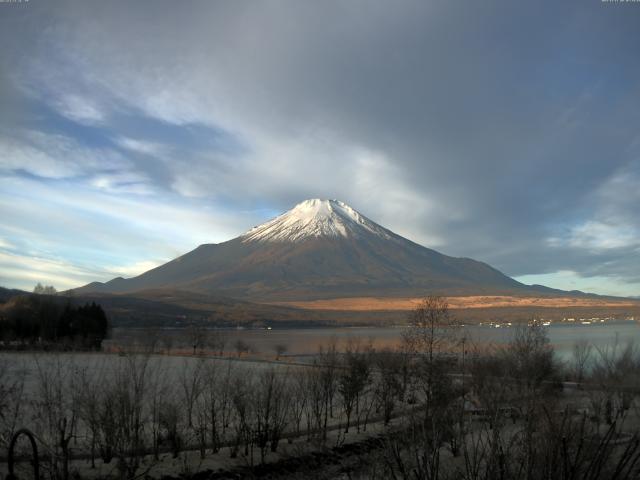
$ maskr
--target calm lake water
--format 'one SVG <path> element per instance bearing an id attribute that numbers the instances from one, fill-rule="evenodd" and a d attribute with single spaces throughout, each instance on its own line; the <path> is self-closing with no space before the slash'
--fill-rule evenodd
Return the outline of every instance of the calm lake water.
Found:
<path id="1" fill-rule="evenodd" d="M 274 354 L 277 345 L 286 346 L 286 355 L 305 355 L 317 353 L 319 348 L 335 341 L 340 350 L 349 342 L 371 343 L 377 349 L 394 347 L 399 344 L 406 327 L 350 327 L 344 328 L 293 329 L 225 330 L 213 331 L 224 337 L 226 351 L 233 351 L 237 341 L 241 340 L 250 346 L 253 353 L 266 354 Z M 597 349 L 613 348 L 616 344 L 620 347 L 634 340 L 640 347 L 640 324 L 634 321 L 622 320 L 613 320 L 603 323 L 594 323 L 587 325 L 576 323 L 556 323 L 546 327 L 550 341 L 559 358 L 567 358 L 571 356 L 573 345 L 578 341 L 587 340 Z M 517 327 L 505 327 L 497 328 L 486 325 L 469 325 L 464 327 L 465 336 L 470 339 L 469 344 L 495 344 L 506 343 L 512 338 Z M 114 334 L 113 344 L 124 343 L 144 335 L 142 331 L 121 330 Z M 161 334 L 175 336 L 174 346 L 186 335 L 183 330 L 165 330 Z"/>

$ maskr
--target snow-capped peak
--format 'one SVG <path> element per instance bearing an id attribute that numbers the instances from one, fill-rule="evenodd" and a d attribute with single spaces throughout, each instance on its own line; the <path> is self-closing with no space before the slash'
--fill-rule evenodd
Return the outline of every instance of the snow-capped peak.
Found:
<path id="1" fill-rule="evenodd" d="M 253 228 L 242 236 L 243 242 L 258 241 L 299 241 L 307 238 L 320 237 L 355 237 L 365 234 L 372 234 L 385 238 L 390 238 L 389 231 L 371 221 L 343 202 L 336 200 L 309 199 L 300 203 L 290 210 L 272 220 Z"/>

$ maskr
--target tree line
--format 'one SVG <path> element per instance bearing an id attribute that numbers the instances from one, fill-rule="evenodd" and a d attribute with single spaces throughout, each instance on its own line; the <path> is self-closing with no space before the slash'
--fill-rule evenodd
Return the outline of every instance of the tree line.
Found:
<path id="1" fill-rule="evenodd" d="M 5 347 L 11 346 L 16 347 L 26 346 L 48 348 L 64 348 L 99 349 L 103 339 L 107 337 L 110 327 L 108 318 L 101 306 L 93 302 L 77 306 L 51 294 L 50 287 L 38 287 L 34 290 L 48 293 L 37 293 L 18 296 L 12 298 L 6 303 L 0 306 L 0 339 Z"/>

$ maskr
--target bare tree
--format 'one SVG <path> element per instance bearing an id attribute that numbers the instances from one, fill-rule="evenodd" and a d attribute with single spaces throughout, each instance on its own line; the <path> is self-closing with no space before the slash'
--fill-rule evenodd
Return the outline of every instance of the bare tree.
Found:
<path id="1" fill-rule="evenodd" d="M 272 368 L 261 373 L 253 390 L 252 401 L 252 420 L 253 436 L 260 451 L 261 463 L 264 463 L 267 449 L 270 445 L 272 453 L 276 451 L 287 421 L 287 412 L 290 400 L 286 394 L 286 386 L 285 377 Z"/>
<path id="2" fill-rule="evenodd" d="M 428 363 L 433 363 L 436 356 L 455 343 L 455 338 L 457 322 L 451 316 L 446 298 L 437 296 L 428 296 L 420 301 L 411 314 L 410 319 L 410 325 L 403 338 L 410 351 L 425 356 Z"/>
<path id="3" fill-rule="evenodd" d="M 7 447 L 15 431 L 20 425 L 23 419 L 23 406 L 25 382 L 26 375 L 24 368 L 20 368 L 14 361 L 3 355 L 0 358 L 0 446 Z"/>
<path id="4" fill-rule="evenodd" d="M 540 404 L 539 400 L 543 396 L 547 397 L 553 390 L 553 386 L 550 382 L 554 379 L 557 369 L 554 359 L 554 352 L 549 342 L 546 328 L 538 322 L 532 322 L 527 325 L 523 325 L 516 328 L 514 337 L 502 351 L 503 361 L 508 365 L 508 369 L 518 401 L 514 401 L 514 406 L 519 410 L 521 415 L 531 419 Z"/>
<path id="5" fill-rule="evenodd" d="M 227 418 L 227 411 L 229 407 L 229 384 L 228 379 L 232 362 L 228 363 L 226 379 L 223 371 L 219 364 L 215 361 L 206 363 L 203 374 L 202 391 L 201 400 L 199 404 L 199 416 L 204 419 L 203 428 L 201 435 L 201 449 L 203 449 L 208 436 L 211 447 L 213 453 L 218 452 L 222 440 L 224 428 L 224 424 Z"/>
<path id="6" fill-rule="evenodd" d="M 228 431 L 230 427 L 233 407 L 233 390 L 235 378 L 238 374 L 231 362 L 228 362 L 227 367 L 221 379 L 219 390 L 220 396 L 220 407 L 218 411 L 220 413 L 221 435 L 222 441 L 226 440 Z"/>
<path id="7" fill-rule="evenodd" d="M 238 357 L 241 357 L 243 353 L 248 353 L 250 349 L 250 345 L 242 339 L 237 339 L 234 345 Z"/>
<path id="8" fill-rule="evenodd" d="M 172 349 L 174 345 L 174 337 L 170 333 L 166 333 L 160 338 L 162 348 L 163 348 L 165 354 L 170 354 Z"/>
<path id="9" fill-rule="evenodd" d="M 370 365 L 364 353 L 359 351 L 359 345 L 348 344 L 345 356 L 345 362 L 338 374 L 337 382 L 338 386 L 338 391 L 341 397 L 346 418 L 345 433 L 348 433 L 353 410 L 358 409 L 361 395 L 362 395 L 370 379 Z"/>
<path id="10" fill-rule="evenodd" d="M 218 330 L 208 330 L 207 333 L 206 344 L 209 349 L 215 354 L 219 356 L 223 356 L 228 339 L 226 334 L 222 331 Z"/>
<path id="11" fill-rule="evenodd" d="M 162 422 L 163 411 L 165 399 L 170 398 L 174 395 L 171 380 L 166 374 L 162 359 L 156 357 L 154 367 L 148 370 L 147 381 L 146 405 L 148 410 L 148 429 L 151 436 L 151 447 L 153 451 L 154 460 L 159 462 L 159 456 L 163 430 L 167 427 Z"/>
<path id="12" fill-rule="evenodd" d="M 314 361 L 317 369 L 318 375 L 313 378 L 318 382 L 314 386 L 317 391 L 321 405 L 319 410 L 316 410 L 317 413 L 321 412 L 322 418 L 319 426 L 321 431 L 321 440 L 326 443 L 329 417 L 333 418 L 333 412 L 334 400 L 337 387 L 338 370 L 339 364 L 335 339 L 329 343 L 326 349 L 321 347 L 318 356 Z"/>
<path id="13" fill-rule="evenodd" d="M 253 448 L 252 437 L 252 427 L 250 423 L 252 405 L 250 399 L 250 393 L 253 389 L 253 379 L 251 375 L 233 375 L 231 390 L 231 400 L 233 407 L 233 417 L 230 423 L 234 428 L 234 437 L 230 447 L 230 455 L 232 459 L 238 455 L 240 447 L 244 444 L 244 452 L 245 456 L 249 456 L 249 448 Z"/>
<path id="14" fill-rule="evenodd" d="M 85 368 L 81 370 L 79 383 L 78 400 L 78 410 L 79 418 L 88 434 L 88 441 L 91 458 L 91 466 L 95 469 L 95 459 L 97 454 L 97 450 L 101 442 L 102 424 L 101 405 L 104 394 L 102 387 L 102 383 L 104 376 L 104 363 L 98 365 L 94 365 L 93 368 Z"/>
<path id="15" fill-rule="evenodd" d="M 181 386 L 182 393 L 180 405 L 186 412 L 186 429 L 196 441 L 199 446 L 201 458 L 205 458 L 206 448 L 206 441 L 209 428 L 209 416 L 207 400 L 205 392 L 206 387 L 207 375 L 206 363 L 212 363 L 203 359 L 198 359 L 196 363 L 184 361 L 181 379 Z"/>
<path id="16" fill-rule="evenodd" d="M 418 382 L 424 400 L 426 416 L 431 416 L 431 410 L 434 399 L 438 394 L 438 388 L 445 388 L 440 382 L 448 383 L 443 371 L 448 365 L 447 359 L 443 354 L 451 351 L 454 347 L 457 333 L 457 324 L 450 315 L 447 301 L 444 297 L 430 296 L 422 300 L 416 307 L 410 317 L 411 325 L 405 333 L 403 338 L 405 350 L 413 353 L 416 357 L 416 361 L 413 367 L 414 381 Z"/>
<path id="17" fill-rule="evenodd" d="M 377 372 L 375 376 L 374 391 L 377 402 L 378 408 L 382 410 L 384 424 L 388 426 L 397 402 L 402 398 L 402 359 L 400 354 L 389 351 L 385 351 L 375 354 L 375 365 Z"/>
<path id="18" fill-rule="evenodd" d="M 199 352 L 207 345 L 208 335 L 207 331 L 202 325 L 190 324 L 185 331 L 185 340 L 187 344 L 192 350 L 192 354 L 195 355 Z"/>
<path id="19" fill-rule="evenodd" d="M 276 355 L 276 360 L 279 360 L 282 355 L 287 352 L 288 348 L 287 345 L 283 344 L 278 344 L 274 346 L 274 348 Z"/>
<path id="20" fill-rule="evenodd" d="M 633 403 L 633 394 L 640 382 L 638 371 L 640 367 L 640 353 L 633 342 L 629 342 L 621 349 L 616 339 L 614 344 L 597 350 L 598 354 L 592 363 L 590 374 L 590 382 L 600 387 L 596 390 L 588 390 L 588 395 L 592 403 L 596 419 L 603 416 L 608 426 L 625 415 Z"/>
<path id="21" fill-rule="evenodd" d="M 202 360 L 194 362 L 184 359 L 180 375 L 180 379 L 181 397 L 180 402 L 186 414 L 186 421 L 189 428 L 193 428 L 193 412 L 196 401 L 201 392 L 204 372 L 204 364 Z"/>
<path id="22" fill-rule="evenodd" d="M 585 370 L 591 357 L 593 347 L 589 341 L 585 339 L 581 339 L 574 344 L 572 352 L 574 378 L 579 384 L 583 381 Z"/>
<path id="23" fill-rule="evenodd" d="M 42 285 L 39 281 L 36 286 L 34 288 L 33 293 L 41 295 L 56 295 L 57 291 L 54 286 L 48 285 Z"/>
<path id="24" fill-rule="evenodd" d="M 169 444 L 173 459 L 178 458 L 184 444 L 182 422 L 182 410 L 179 402 L 174 396 L 167 396 L 162 402 L 159 417 L 159 424 L 164 433 L 164 437 Z"/>
<path id="25" fill-rule="evenodd" d="M 108 380 L 106 396 L 108 400 L 107 416 L 105 424 L 114 430 L 108 433 L 112 438 L 111 447 L 118 460 L 118 468 L 122 479 L 132 479 L 137 476 L 144 454 L 145 444 L 144 429 L 148 419 L 148 407 L 145 394 L 147 390 L 150 367 L 150 355 L 125 355 L 113 370 L 112 374 Z"/>
<path id="26" fill-rule="evenodd" d="M 327 395 L 324 386 L 324 380 L 325 376 L 320 367 L 310 370 L 304 377 L 304 382 L 303 387 L 307 393 L 308 402 L 305 411 L 306 415 L 307 441 L 311 440 L 314 433 L 318 434 L 322 432 L 323 420 L 325 417 L 325 409 L 328 409 L 327 400 Z"/>
<path id="27" fill-rule="evenodd" d="M 36 366 L 36 393 L 33 404 L 38 434 L 49 453 L 52 478 L 68 480 L 69 476 L 70 444 L 76 433 L 79 409 L 78 395 L 80 383 L 75 368 L 69 357 L 56 356 L 44 360 L 37 356 L 33 359 Z"/>
<path id="28" fill-rule="evenodd" d="M 307 382 L 308 372 L 305 370 L 293 370 L 290 375 L 290 381 L 289 388 L 291 391 L 290 414 L 292 422 L 295 427 L 294 431 L 297 437 L 301 435 L 301 426 L 303 415 L 309 412 L 309 392 L 307 386 Z M 288 442 L 292 443 L 292 438 L 290 437 Z"/>

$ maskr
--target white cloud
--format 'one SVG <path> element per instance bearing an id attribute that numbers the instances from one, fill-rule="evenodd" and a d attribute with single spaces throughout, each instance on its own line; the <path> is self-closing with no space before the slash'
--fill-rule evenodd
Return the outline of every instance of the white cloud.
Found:
<path id="1" fill-rule="evenodd" d="M 99 271 L 82 267 L 63 260 L 38 256 L 34 256 L 0 251 L 0 285 L 29 290 L 38 282 L 53 285 L 59 290 L 71 288 L 88 283 L 101 276 Z"/>
<path id="2" fill-rule="evenodd" d="M 142 242 L 145 249 L 151 241 L 161 245 L 180 245 L 180 251 L 200 243 L 228 240 L 249 228 L 256 219 L 248 216 L 244 218 L 224 208 L 209 202 L 194 204 L 186 203 L 177 198 L 168 198 L 164 196 L 139 197 L 122 195 L 114 195 L 87 187 L 64 184 L 44 185 L 30 179 L 6 178 L 0 180 L 0 208 L 13 225 L 34 226 L 41 224 L 53 230 L 49 234 L 54 234 L 56 225 L 94 241 L 105 241 L 122 246 L 126 245 L 134 238 Z"/>
<path id="3" fill-rule="evenodd" d="M 561 270 L 554 272 L 519 276 L 514 279 L 526 284 L 537 284 L 564 290 L 578 290 L 589 293 L 618 296 L 635 296 L 640 295 L 640 283 L 636 282 L 628 282 L 624 278 L 613 275 L 609 276 L 603 275 L 596 275 L 586 276 L 572 270 Z"/>
<path id="4" fill-rule="evenodd" d="M 160 143 L 126 137 L 119 137 L 115 139 L 117 144 L 123 148 L 134 152 L 152 156 L 162 156 L 168 154 L 168 148 Z"/>
<path id="5" fill-rule="evenodd" d="M 593 251 L 602 251 L 640 247 L 640 217 L 638 217 L 638 204 L 640 204 L 640 194 L 637 187 L 640 183 L 640 161 L 636 160 L 627 163 L 617 169 L 597 187 L 590 196 L 592 210 L 590 218 L 570 228 L 567 234 L 552 236 L 546 240 L 549 245 L 555 247 L 568 247 Z"/>
<path id="6" fill-rule="evenodd" d="M 144 174 L 133 172 L 108 172 L 94 175 L 89 181 L 89 185 L 101 190 L 116 194 L 125 194 L 148 195 L 156 192 L 149 178 Z"/>
<path id="7" fill-rule="evenodd" d="M 560 245 L 565 244 L 574 248 L 582 248 L 594 250 L 605 250 L 629 247 L 640 244 L 640 239 L 639 232 L 631 226 L 627 225 L 614 225 L 594 220 L 590 220 L 572 228 L 565 239 L 554 237 L 550 239 L 550 245 Z"/>
<path id="8" fill-rule="evenodd" d="M 119 276 L 127 278 L 136 276 L 147 271 L 156 267 L 164 263 L 164 261 L 139 261 L 132 264 L 115 266 L 105 267 L 105 271 L 116 276 Z"/>
<path id="9" fill-rule="evenodd" d="M 65 94 L 53 102 L 53 107 L 62 115 L 78 123 L 89 125 L 97 125 L 105 122 L 105 115 L 101 109 L 92 101 L 87 98 L 74 94 Z"/>
<path id="10" fill-rule="evenodd" d="M 93 268 L 60 259 L 47 256 L 42 253 L 29 255 L 25 254 L 12 253 L 0 250 L 0 286 L 9 286 L 29 290 L 38 282 L 55 286 L 59 291 L 74 288 L 95 281 L 107 281 L 117 276 L 130 277 L 135 276 L 159 265 L 164 261 L 141 261 L 130 264 L 104 267 L 97 266 Z"/>
<path id="11" fill-rule="evenodd" d="M 115 151 L 99 148 L 89 148 L 66 136 L 29 130 L 29 131 L 16 131 L 13 139 L 6 136 L 0 136 L 0 172 L 9 173 L 19 171 L 24 171 L 38 177 L 58 179 L 73 177 L 98 171 L 127 169 L 132 166 L 127 160 Z"/>
<path id="12" fill-rule="evenodd" d="M 53 283 L 54 277 L 59 276 L 54 285 L 61 288 L 71 288 L 96 280 L 104 281 L 119 275 L 134 275 L 144 269 L 172 259 L 191 250 L 200 244 L 225 241 L 242 233 L 260 220 L 261 214 L 254 212 L 245 212 L 241 215 L 210 202 L 186 203 L 183 199 L 162 197 L 152 193 L 143 197 L 128 195 L 116 195 L 109 191 L 62 181 L 44 183 L 34 179 L 14 177 L 0 177 L 0 235 L 4 257 L 0 265 L 0 285 L 27 287 L 32 280 Z M 6 251 L 9 245 L 15 246 L 15 251 Z"/>

